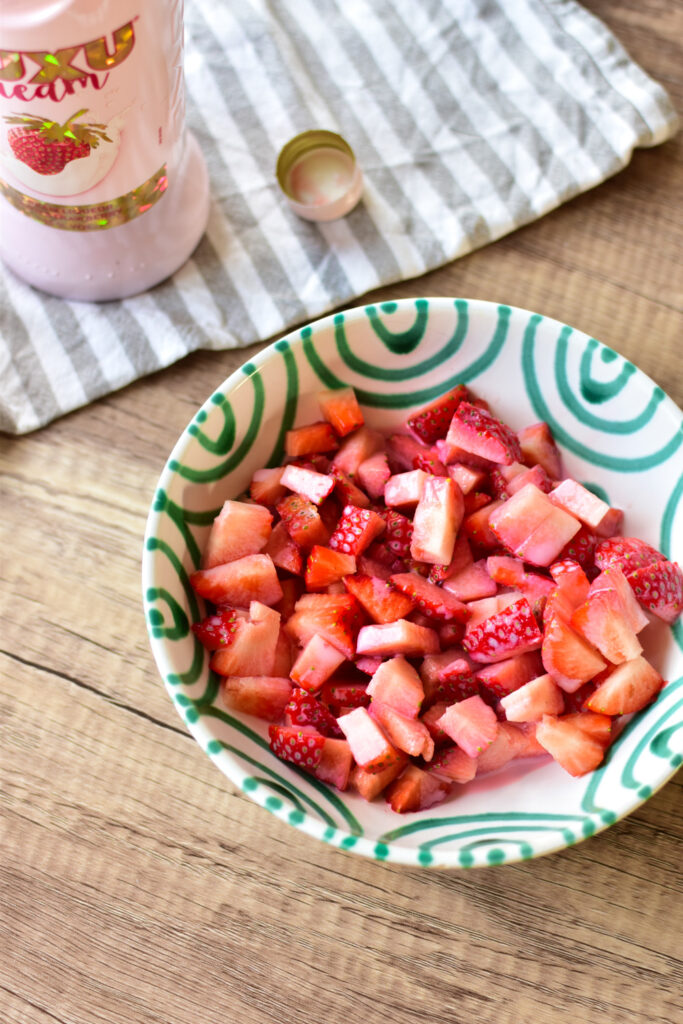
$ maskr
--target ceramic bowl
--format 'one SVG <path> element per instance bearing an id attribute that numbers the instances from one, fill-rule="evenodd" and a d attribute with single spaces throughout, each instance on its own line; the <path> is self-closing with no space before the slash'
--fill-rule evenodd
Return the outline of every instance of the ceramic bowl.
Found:
<path id="1" fill-rule="evenodd" d="M 381 799 L 369 804 L 353 792 L 340 793 L 276 758 L 267 747 L 267 722 L 227 711 L 217 698 L 218 680 L 188 626 L 204 613 L 187 580 L 197 564 L 212 521 L 223 501 L 244 491 L 257 467 L 279 464 L 285 430 L 318 419 L 317 391 L 353 384 L 369 424 L 383 430 L 399 428 L 410 411 L 463 381 L 515 428 L 546 419 L 559 443 L 567 472 L 625 511 L 625 534 L 640 536 L 673 559 L 683 560 L 683 416 L 673 402 L 642 372 L 596 340 L 557 321 L 520 309 L 465 299 L 425 298 L 361 307 L 321 319 L 275 342 L 216 388 L 181 435 L 161 475 L 148 520 L 143 563 L 144 606 L 153 653 L 170 698 L 196 741 L 233 784 L 283 821 L 333 845 L 379 860 L 415 865 L 463 868 L 511 862 L 546 854 L 593 835 L 634 810 L 669 779 L 683 759 L 683 627 L 650 626 L 642 636 L 646 654 L 668 682 L 654 704 L 632 718 L 597 771 L 576 780 L 546 758 L 521 761 L 470 784 L 433 810 L 395 815 Z"/>

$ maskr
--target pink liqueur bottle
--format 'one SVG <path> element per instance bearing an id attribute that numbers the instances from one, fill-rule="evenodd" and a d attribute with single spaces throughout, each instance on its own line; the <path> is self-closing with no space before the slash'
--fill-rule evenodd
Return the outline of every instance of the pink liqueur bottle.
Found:
<path id="1" fill-rule="evenodd" d="M 167 277 L 185 262 L 203 234 L 208 216 L 208 179 L 203 157 L 184 123 L 183 38 L 183 0 L 0 0 L 0 256 L 13 271 L 32 285 L 66 298 L 92 300 L 121 298 L 143 291 Z"/>

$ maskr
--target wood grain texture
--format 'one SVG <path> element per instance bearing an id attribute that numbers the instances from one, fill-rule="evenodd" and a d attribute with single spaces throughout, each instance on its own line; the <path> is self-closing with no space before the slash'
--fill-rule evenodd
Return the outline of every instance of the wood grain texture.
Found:
<path id="1" fill-rule="evenodd" d="M 164 458 L 192 414 L 217 383 L 259 348 L 200 354 L 25 438 L 0 440 L 0 836 L 0 1021 L 4 1024 L 356 1024 L 595 1024 L 675 1024 L 680 1021 L 683 818 L 681 773 L 627 820 L 576 848 L 530 863 L 469 873 L 428 872 L 375 864 L 324 846 L 282 824 L 233 790 L 189 736 L 166 696 L 149 653 L 140 601 L 140 556 L 147 508 Z M 375 292 L 373 301 L 423 294 L 480 297 L 527 307 L 575 325 L 627 355 L 683 405 L 683 144 L 680 136 L 664 146 L 635 154 L 630 167 L 611 181 L 492 246 L 421 278 Z M 679 110 L 683 110 L 683 5 L 672 0 L 593 0 L 587 5 L 615 31 L 635 59 L 669 89 Z"/>

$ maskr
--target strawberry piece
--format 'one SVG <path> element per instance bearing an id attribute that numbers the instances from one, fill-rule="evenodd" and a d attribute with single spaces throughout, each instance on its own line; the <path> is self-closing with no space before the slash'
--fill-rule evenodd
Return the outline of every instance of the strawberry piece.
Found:
<path id="1" fill-rule="evenodd" d="M 490 503 L 491 499 L 490 495 L 484 492 L 474 491 L 465 496 L 463 500 L 463 516 L 469 516 Z"/>
<path id="2" fill-rule="evenodd" d="M 290 536 L 284 523 L 281 521 L 276 524 L 264 549 L 264 553 L 268 555 L 276 566 L 299 576 L 303 570 L 303 562 L 300 550 Z"/>
<path id="3" fill-rule="evenodd" d="M 465 496 L 471 492 L 481 490 L 486 481 L 486 474 L 482 469 L 478 469 L 461 463 L 454 463 L 446 467 L 447 475 L 456 482 Z"/>
<path id="4" fill-rule="evenodd" d="M 547 756 L 547 752 L 536 739 L 536 722 L 530 722 L 528 723 L 518 723 L 516 727 L 519 735 L 518 741 L 519 747 L 516 757 L 521 758 L 543 756 Z"/>
<path id="5" fill-rule="evenodd" d="M 344 584 L 349 592 L 353 594 L 374 621 L 378 623 L 389 623 L 403 618 L 413 610 L 415 603 L 412 599 L 395 590 L 387 581 L 360 573 L 350 576 L 344 577 Z"/>
<path id="6" fill-rule="evenodd" d="M 604 745 L 584 730 L 576 719 L 566 719 L 546 715 L 536 726 L 536 739 L 571 776 L 578 777 L 592 771 L 603 762 L 605 750 Z"/>
<path id="7" fill-rule="evenodd" d="M 225 604 L 240 607 L 248 607 L 253 599 L 267 605 L 275 604 L 282 598 L 282 592 L 274 565 L 270 557 L 264 554 L 252 554 L 223 565 L 219 565 L 205 570 L 199 570 L 190 575 L 190 584 L 200 596 L 218 605 Z"/>
<path id="8" fill-rule="evenodd" d="M 284 470 L 282 466 L 271 469 L 260 469 L 254 472 L 249 489 L 249 493 L 252 500 L 260 504 L 274 508 L 278 501 L 285 496 L 287 492 L 280 482 Z"/>
<path id="9" fill-rule="evenodd" d="M 307 590 L 322 590 L 331 584 L 340 580 L 346 575 L 356 573 L 356 561 L 353 555 L 349 555 L 320 545 L 314 545 L 308 556 L 304 578 Z"/>
<path id="10" fill-rule="evenodd" d="M 308 771 L 314 771 L 321 762 L 323 749 L 326 740 L 323 736 L 296 726 L 284 726 L 270 725 L 269 730 L 269 744 L 271 749 L 280 759 L 295 764 Z"/>
<path id="11" fill-rule="evenodd" d="M 210 668 L 222 676 L 252 676 L 273 674 L 280 633 L 280 617 L 278 612 L 254 600 L 250 605 L 249 618 L 239 618 L 230 644 L 215 651 L 210 661 Z"/>
<path id="12" fill-rule="evenodd" d="M 427 771 L 431 774 L 448 781 L 460 784 L 464 784 L 472 780 L 477 773 L 477 760 L 458 747 L 451 747 L 434 756 Z"/>
<path id="13" fill-rule="evenodd" d="M 428 445 L 432 444 L 438 439 L 446 437 L 453 416 L 461 402 L 471 400 L 471 393 L 463 384 L 457 386 L 428 404 L 407 419 L 406 426 L 418 439 Z"/>
<path id="14" fill-rule="evenodd" d="M 385 446 L 385 440 L 382 434 L 365 426 L 363 426 L 344 438 L 332 461 L 331 470 L 340 470 L 353 478 L 357 474 L 360 464 L 379 451 L 383 451 Z"/>
<path id="15" fill-rule="evenodd" d="M 457 537 L 454 545 L 453 552 L 450 562 L 446 565 L 432 564 L 428 576 L 429 582 L 436 583 L 440 583 L 459 572 L 468 566 L 473 564 L 473 558 L 467 537 L 461 532 Z"/>
<path id="16" fill-rule="evenodd" d="M 546 624 L 541 651 L 544 668 L 562 689 L 570 693 L 577 690 L 606 667 L 606 663 L 594 647 L 558 616 L 553 618 Z"/>
<path id="17" fill-rule="evenodd" d="M 281 718 L 292 695 L 292 684 L 288 678 L 257 676 L 230 676 L 221 681 L 221 696 L 227 708 L 275 722 Z"/>
<path id="18" fill-rule="evenodd" d="M 356 763 L 370 773 L 378 772 L 401 759 L 396 749 L 391 745 L 382 731 L 365 708 L 360 707 L 340 716 L 337 720 L 339 727 L 345 735 Z"/>
<path id="19" fill-rule="evenodd" d="M 540 721 L 545 714 L 554 715 L 559 715 L 563 712 L 565 704 L 562 692 L 549 674 L 544 674 L 524 684 L 519 688 L 501 699 L 501 703 L 508 721 L 515 722 Z"/>
<path id="20" fill-rule="evenodd" d="M 435 653 L 440 649 L 437 635 L 433 630 L 402 619 L 390 623 L 365 626 L 359 631 L 356 650 L 358 654 L 366 654 L 420 656 Z"/>
<path id="21" fill-rule="evenodd" d="M 465 625 L 458 622 L 440 624 L 437 631 L 441 648 L 445 650 L 460 645 L 465 633 Z"/>
<path id="22" fill-rule="evenodd" d="M 540 655 L 538 651 L 532 651 L 477 669 L 476 678 L 493 694 L 499 697 L 503 697 L 517 690 L 531 680 L 542 674 L 543 666 Z"/>
<path id="23" fill-rule="evenodd" d="M 385 452 L 377 452 L 358 465 L 357 476 L 361 486 L 372 499 L 383 499 L 385 486 L 391 475 L 387 457 Z"/>
<path id="24" fill-rule="evenodd" d="M 641 605 L 671 626 L 683 611 L 683 574 L 678 564 L 664 559 L 644 566 L 629 574 L 628 581 Z"/>
<path id="25" fill-rule="evenodd" d="M 281 484 L 288 489 L 295 492 L 301 496 L 319 506 L 335 487 L 334 478 L 300 466 L 291 464 L 286 466 L 282 473 Z"/>
<path id="26" fill-rule="evenodd" d="M 369 684 L 367 690 L 373 701 L 392 707 L 406 717 L 415 719 L 419 715 L 424 698 L 423 684 L 415 669 L 400 655 L 380 664 Z"/>
<path id="27" fill-rule="evenodd" d="M 317 778 L 334 786 L 342 791 L 347 788 L 353 763 L 353 759 L 349 744 L 346 740 L 324 737 L 321 760 L 313 772 Z"/>
<path id="28" fill-rule="evenodd" d="M 434 754 L 434 742 L 426 726 L 419 720 L 402 714 L 392 706 L 373 699 L 369 708 L 369 714 L 378 724 L 394 748 L 408 754 L 412 757 L 421 757 L 428 762 Z"/>
<path id="29" fill-rule="evenodd" d="M 281 600 L 275 605 L 275 609 L 280 612 L 282 623 L 286 622 L 293 613 L 296 604 L 303 592 L 303 580 L 296 578 L 285 578 L 280 580 L 280 584 L 283 594 Z"/>
<path id="30" fill-rule="evenodd" d="M 498 731 L 493 741 L 477 758 L 475 763 L 477 777 L 499 770 L 521 755 L 522 750 L 527 748 L 527 741 L 516 725 L 502 720 L 499 724 Z"/>
<path id="31" fill-rule="evenodd" d="M 323 735 L 332 738 L 343 738 L 343 735 L 337 724 L 336 720 L 326 706 L 305 690 L 294 688 L 284 712 L 290 726 L 312 726 Z"/>
<path id="32" fill-rule="evenodd" d="M 574 612 L 571 619 L 571 625 L 578 633 L 596 647 L 602 656 L 614 664 L 618 664 L 636 657 L 641 653 L 642 648 L 625 614 L 617 604 L 616 608 L 612 595 L 609 591 L 590 592 L 587 601 Z"/>
<path id="33" fill-rule="evenodd" d="M 448 622 L 453 621 L 466 622 L 470 615 L 469 610 L 465 604 L 444 588 L 434 584 L 414 573 L 393 574 L 389 582 L 397 589 L 411 599 L 424 615 L 431 619 L 435 619 L 441 622 Z"/>
<path id="34" fill-rule="evenodd" d="M 609 747 L 615 736 L 614 721 L 610 716 L 590 711 L 583 711 L 564 715 L 562 721 L 574 722 L 585 734 L 598 741 L 605 750 Z"/>
<path id="35" fill-rule="evenodd" d="M 500 593 L 492 597 L 469 602 L 470 618 L 467 623 L 466 634 L 486 620 L 507 608 L 523 597 L 520 591 L 512 590 Z"/>
<path id="36" fill-rule="evenodd" d="M 493 501 L 467 516 L 463 520 L 463 529 L 466 537 L 480 548 L 489 551 L 497 550 L 501 544 L 490 526 L 490 519 L 504 503 L 498 500 Z"/>
<path id="37" fill-rule="evenodd" d="M 550 574 L 563 593 L 575 608 L 587 599 L 590 583 L 581 565 L 573 559 L 566 558 L 553 563 L 549 568 Z"/>
<path id="38" fill-rule="evenodd" d="M 289 676 L 292 666 L 293 659 L 291 642 L 282 625 L 279 630 L 271 673 L 277 676 Z"/>
<path id="39" fill-rule="evenodd" d="M 550 493 L 553 488 L 553 482 L 541 465 L 537 465 L 515 476 L 509 481 L 508 485 L 509 497 L 528 484 L 533 484 L 545 493 Z"/>
<path id="40" fill-rule="evenodd" d="M 605 502 L 579 483 L 569 478 L 564 480 L 549 493 L 549 500 L 556 505 L 572 515 L 587 527 L 599 536 L 608 537 L 613 535 L 620 527 L 623 520 L 623 512 L 617 509 L 613 509 Z"/>
<path id="41" fill-rule="evenodd" d="M 360 408 L 353 388 L 346 387 L 335 390 L 330 390 L 319 393 L 317 397 L 323 417 L 332 427 L 338 436 L 343 437 L 360 427 L 364 426 L 364 418 Z"/>
<path id="42" fill-rule="evenodd" d="M 521 462 L 522 452 L 516 435 L 511 429 L 484 409 L 468 402 L 460 402 L 450 424 L 446 440 L 447 444 L 461 448 L 481 458 L 506 465 L 516 461 Z"/>
<path id="43" fill-rule="evenodd" d="M 497 589 L 496 584 L 487 571 L 485 560 L 480 560 L 461 569 L 446 579 L 442 584 L 443 590 L 447 591 L 459 600 L 464 602 L 495 596 Z"/>
<path id="44" fill-rule="evenodd" d="M 354 664 L 358 670 L 370 676 L 373 676 L 384 660 L 379 656 L 364 656 L 356 658 Z"/>
<path id="45" fill-rule="evenodd" d="M 664 559 L 664 555 L 639 538 L 614 536 L 609 538 L 599 540 L 595 548 L 594 557 L 595 565 L 602 570 L 609 568 L 618 568 L 627 576 L 637 570 Z"/>
<path id="46" fill-rule="evenodd" d="M 567 512 L 555 506 L 545 494 L 532 484 L 527 484 L 492 513 L 489 523 L 490 528 L 504 546 L 520 558 L 536 565 L 545 566 L 556 560 L 564 547 L 580 529 L 580 522 Z"/>
<path id="47" fill-rule="evenodd" d="M 399 558 L 406 559 L 410 557 L 410 548 L 413 532 L 413 525 L 410 519 L 392 509 L 386 509 L 379 513 L 385 521 L 386 527 L 383 542 Z"/>
<path id="48" fill-rule="evenodd" d="M 485 703 L 479 695 L 475 695 L 448 707 L 438 723 L 457 745 L 471 757 L 475 758 L 492 743 L 498 733 L 499 725 L 495 712 Z"/>
<path id="49" fill-rule="evenodd" d="M 561 479 L 563 473 L 560 453 L 547 423 L 539 422 L 524 428 L 517 434 L 524 461 L 530 466 L 539 465 L 543 467 L 551 479 Z"/>
<path id="50" fill-rule="evenodd" d="M 349 783 L 367 801 L 372 801 L 403 771 L 408 762 L 408 758 L 404 755 L 386 768 L 379 772 L 371 773 L 357 765 L 352 768 Z"/>
<path id="51" fill-rule="evenodd" d="M 287 431 L 285 435 L 285 451 L 288 456 L 296 458 L 313 454 L 336 451 L 339 446 L 337 438 L 329 423 L 321 421 Z"/>
<path id="52" fill-rule="evenodd" d="M 587 700 L 585 705 L 589 710 L 607 715 L 621 715 L 639 711 L 652 701 L 664 685 L 664 680 L 645 658 L 639 656 L 634 659 L 625 662 L 612 670 Z"/>
<path id="53" fill-rule="evenodd" d="M 204 647 L 211 652 L 228 646 L 233 642 L 237 628 L 237 624 L 240 619 L 235 610 L 231 608 L 226 608 L 204 618 L 200 623 L 194 623 L 191 628 Z"/>
<path id="54" fill-rule="evenodd" d="M 344 713 L 344 709 L 349 710 L 359 707 L 369 707 L 371 698 L 367 691 L 367 685 L 349 682 L 327 682 L 318 696 L 329 708 L 336 717 Z"/>
<path id="55" fill-rule="evenodd" d="M 434 704 L 421 716 L 421 720 L 428 730 L 436 746 L 450 745 L 450 739 L 440 726 L 438 722 L 454 699 L 440 701 Z"/>
<path id="56" fill-rule="evenodd" d="M 281 500 L 276 507 L 279 515 L 293 541 L 303 550 L 308 550 L 316 544 L 325 545 L 328 541 L 329 535 L 316 506 L 307 499 L 293 493 Z"/>
<path id="57" fill-rule="evenodd" d="M 318 634 L 314 634 L 298 656 L 289 674 L 293 681 L 308 692 L 314 692 L 320 689 L 325 682 L 345 660 L 344 654 Z"/>
<path id="58" fill-rule="evenodd" d="M 420 668 L 420 674 L 423 684 L 425 705 L 435 702 L 439 703 L 444 701 L 451 704 L 471 696 L 479 694 L 479 685 L 470 665 L 457 651 L 447 651 L 425 657 Z"/>
<path id="59" fill-rule="evenodd" d="M 448 475 L 446 468 L 440 460 L 436 456 L 433 450 L 426 452 L 417 454 L 413 460 L 413 469 L 420 469 L 429 474 L 436 476 L 444 477 Z"/>
<path id="60" fill-rule="evenodd" d="M 386 483 L 384 490 L 384 500 L 387 507 L 410 509 L 416 507 L 421 497 L 428 474 L 421 469 L 414 469 L 410 471 L 392 475 Z"/>
<path id="61" fill-rule="evenodd" d="M 370 501 L 366 494 L 359 488 L 347 474 L 338 469 L 332 469 L 332 478 L 334 482 L 336 495 L 342 506 L 347 505 L 353 505 L 362 508 L 366 508 L 370 506 Z"/>
<path id="62" fill-rule="evenodd" d="M 432 564 L 448 564 L 452 557 L 456 536 L 462 522 L 464 511 L 464 501 L 462 493 L 454 482 L 448 477 L 427 477 L 413 518 L 413 533 L 410 550 L 412 558 Z"/>
<path id="63" fill-rule="evenodd" d="M 204 553 L 202 568 L 207 569 L 233 561 L 260 552 L 265 546 L 271 532 L 272 514 L 262 505 L 227 500 L 213 523 Z"/>
<path id="64" fill-rule="evenodd" d="M 557 560 L 571 559 L 577 562 L 586 571 L 593 569 L 597 541 L 598 539 L 595 534 L 582 525 L 581 528 L 558 554 Z"/>
<path id="65" fill-rule="evenodd" d="M 359 508 L 348 504 L 343 510 L 341 517 L 334 532 L 330 538 L 329 543 L 329 548 L 355 556 L 360 555 L 385 528 L 385 523 L 381 516 L 371 510 Z"/>
<path id="66" fill-rule="evenodd" d="M 351 594 L 304 594 L 297 603 L 293 614 L 286 623 L 286 630 L 303 648 L 315 634 L 319 634 L 349 659 L 353 659 L 355 652 L 354 641 L 363 616 L 359 604 Z"/>
<path id="67" fill-rule="evenodd" d="M 627 579 L 619 568 L 610 567 L 599 574 L 589 586 L 588 599 L 597 594 L 603 595 L 614 609 L 622 613 L 631 629 L 636 633 L 640 632 L 648 623 L 647 617 L 641 608 Z"/>
<path id="68" fill-rule="evenodd" d="M 414 764 L 409 764 L 402 773 L 387 789 L 385 795 L 386 801 L 394 812 L 401 813 L 415 812 L 426 809 L 444 800 L 450 791 L 449 785 L 443 780 L 418 768 Z"/>
<path id="69" fill-rule="evenodd" d="M 540 614 L 550 593 L 555 589 L 552 581 L 538 573 L 528 572 L 521 560 L 505 556 L 490 556 L 486 561 L 487 572 L 492 579 L 502 585 L 516 587 L 527 599 L 532 606 L 535 614 Z"/>
<path id="70" fill-rule="evenodd" d="M 386 441 L 386 452 L 390 467 L 397 473 L 402 470 L 409 471 L 417 467 L 415 462 L 423 458 L 437 457 L 436 453 L 430 448 L 420 443 L 407 434 L 396 433 L 390 435 Z"/>
<path id="71" fill-rule="evenodd" d="M 474 660 L 480 662 L 494 662 L 533 650 L 541 646 L 543 638 L 535 620 L 531 607 L 526 599 L 522 598 L 465 633 L 463 646 Z"/>

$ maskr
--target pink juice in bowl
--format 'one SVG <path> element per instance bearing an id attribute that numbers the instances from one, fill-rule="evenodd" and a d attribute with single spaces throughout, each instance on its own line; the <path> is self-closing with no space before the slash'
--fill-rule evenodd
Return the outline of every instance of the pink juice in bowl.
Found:
<path id="1" fill-rule="evenodd" d="M 198 145 L 184 124 L 183 37 L 183 0 L 2 0 L 0 19 L 0 257 L 18 276 L 47 292 L 73 299 L 102 300 L 126 297 L 149 288 L 177 270 L 194 250 L 207 224 L 209 199 L 207 171 Z"/>

